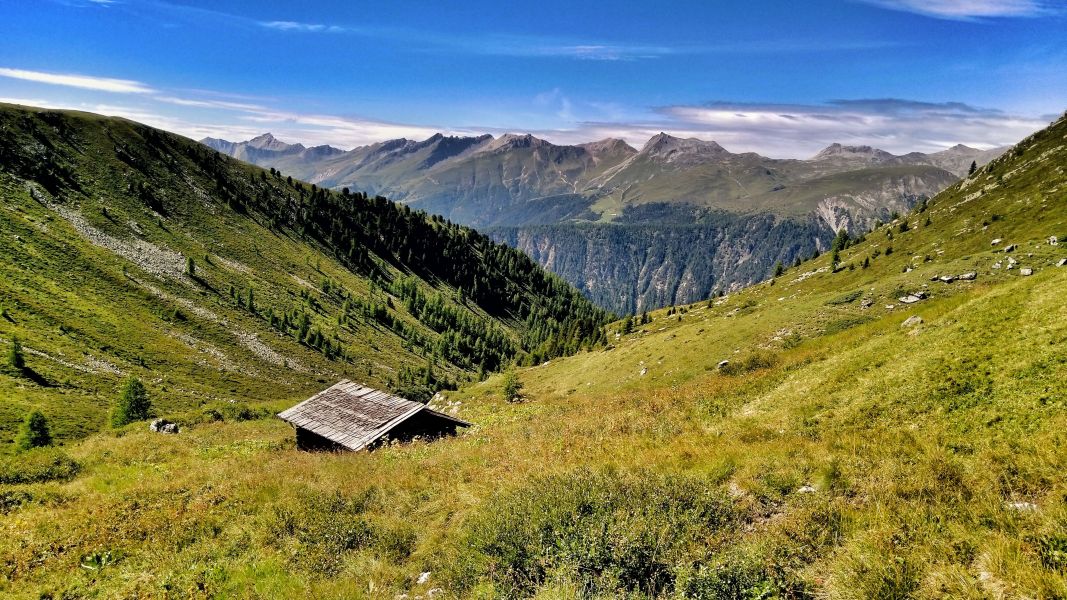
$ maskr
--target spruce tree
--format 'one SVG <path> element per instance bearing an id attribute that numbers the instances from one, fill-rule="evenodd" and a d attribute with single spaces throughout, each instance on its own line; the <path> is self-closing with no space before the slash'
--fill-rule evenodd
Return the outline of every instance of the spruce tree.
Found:
<path id="1" fill-rule="evenodd" d="M 774 268 L 773 277 L 777 278 L 781 276 L 784 272 L 784 267 L 781 261 L 777 261 Z"/>
<path id="2" fill-rule="evenodd" d="M 138 378 L 132 377 L 126 381 L 122 392 L 112 414 L 112 427 L 120 427 L 132 422 L 147 419 L 151 408 L 151 404 L 144 385 Z"/>
<path id="3" fill-rule="evenodd" d="M 972 163 L 970 167 L 968 172 L 968 176 L 972 175 L 976 172 L 977 168 L 977 164 L 976 161 L 972 161 Z"/>
<path id="4" fill-rule="evenodd" d="M 522 384 L 513 368 L 509 370 L 505 373 L 504 380 L 503 395 L 506 402 L 515 402 L 521 400 Z"/>
<path id="5" fill-rule="evenodd" d="M 40 411 L 34 410 L 28 414 L 23 422 L 16 439 L 16 449 L 19 451 L 24 451 L 40 447 L 51 445 L 52 438 L 46 418 Z"/>
<path id="6" fill-rule="evenodd" d="M 17 337 L 13 337 L 10 349 L 8 355 L 8 366 L 12 369 L 20 372 L 25 369 L 25 360 L 21 343 Z"/>
<path id="7" fill-rule="evenodd" d="M 186 274 L 190 277 L 195 277 L 196 266 L 193 257 L 187 257 L 186 266 Z"/>

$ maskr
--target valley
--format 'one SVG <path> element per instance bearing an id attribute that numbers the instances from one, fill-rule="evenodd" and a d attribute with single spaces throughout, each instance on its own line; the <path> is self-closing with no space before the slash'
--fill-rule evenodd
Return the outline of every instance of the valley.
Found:
<path id="1" fill-rule="evenodd" d="M 460 364 L 448 368 L 460 389 L 443 391 L 429 404 L 476 424 L 453 439 L 388 446 L 370 453 L 307 453 L 294 449 L 292 428 L 270 415 L 304 398 L 317 386 L 312 375 L 287 388 L 250 352 L 212 332 L 211 343 L 259 372 L 233 394 L 221 379 L 185 373 L 188 357 L 167 364 L 167 388 L 149 386 L 160 409 L 184 427 L 179 435 L 161 436 L 140 424 L 83 436 L 2 464 L 4 499 L 1 591 L 15 597 L 143 596 L 490 597 L 778 597 L 903 598 L 1059 597 L 1067 594 L 1065 521 L 1067 330 L 1061 291 L 1067 283 L 1067 171 L 1067 116 L 926 202 L 835 248 L 734 293 L 606 324 L 602 342 L 564 347 L 560 354 L 517 371 L 523 401 L 504 401 L 504 375 L 462 382 Z M 31 269 L 9 259 L 4 290 L 9 315 L 0 330 L 71 364 L 78 357 L 66 317 L 91 310 L 128 329 L 139 320 L 159 324 L 150 307 L 130 321 L 123 313 L 158 302 L 142 281 L 176 298 L 197 293 L 175 273 L 155 276 L 138 263 L 125 265 L 134 282 L 123 283 L 121 254 L 81 240 L 77 227 L 43 195 L 73 179 L 86 191 L 105 174 L 32 173 L 45 200 L 37 201 L 21 180 L 33 163 L 5 162 L 5 253 L 54 259 L 37 245 L 54 236 L 104 265 L 108 287 L 142 299 L 119 304 L 103 296 L 72 313 L 49 308 Z M 61 422 L 86 381 L 100 381 L 94 407 L 106 402 L 113 375 L 88 375 L 31 352 L 27 363 L 48 381 L 71 380 L 51 388 L 5 373 L 3 392 Z M 130 124 L 6 108 L 5 118 L 74 128 L 60 138 L 39 130 L 40 147 L 62 152 L 58 139 L 77 140 L 82 149 L 106 128 L 125 140 L 155 136 Z M 369 283 L 325 246 L 287 233 L 261 252 L 300 248 L 354 294 Z M 256 262 L 252 250 L 219 256 L 203 276 L 215 289 L 224 286 L 223 272 L 265 278 L 272 261 Z M 329 381 L 350 367 L 290 341 L 262 335 Z M 243 415 L 204 419 L 200 401 L 180 389 L 196 379 L 207 393 L 235 399 Z M 166 186 L 167 230 L 144 241 L 176 249 L 187 220 L 172 202 L 187 181 Z M 149 356 L 163 338 L 148 328 L 114 340 Z M 137 219 L 147 200 L 116 192 L 107 212 Z M 235 307 L 216 302 L 203 305 L 248 329 L 261 327 Z M 93 357 L 138 373 L 125 353 L 93 347 Z M 256 181 L 260 171 L 211 156 L 237 174 L 233 182 Z M 207 338 L 211 328 L 189 307 L 190 332 Z M 217 205 L 225 226 L 253 226 Z M 144 147 L 195 150 L 169 137 Z M 315 273 L 305 260 L 289 267 L 304 281 Z M 285 272 L 269 277 L 295 289 L 304 285 Z M 302 184 L 270 183 L 297 198 Z M 74 339 L 91 339 L 86 317 Z M 257 287 L 256 303 L 278 303 Z M 542 300 L 551 307 L 569 292 L 561 291 Z M 384 329 L 364 343 L 391 341 Z M 105 232 L 104 215 L 87 217 Z M 99 286 L 90 270 L 82 286 Z M 108 236 L 132 240 L 116 228 Z"/>
<path id="2" fill-rule="evenodd" d="M 965 176 L 973 162 L 980 167 L 1005 149 L 982 151 L 960 145 L 932 154 L 914 152 L 898 156 L 867 146 L 832 145 L 807 160 L 772 159 L 753 153 L 731 153 L 715 142 L 678 138 L 660 132 L 638 150 L 618 138 L 577 145 L 556 145 L 530 135 L 451 137 L 437 134 L 423 141 L 399 139 L 350 150 L 283 143 L 268 133 L 240 144 L 217 139 L 201 140 L 209 147 L 262 166 L 277 168 L 322 186 L 380 194 L 479 229 L 524 252 L 583 291 L 599 305 L 620 314 L 697 301 L 759 281 L 770 273 L 777 261 L 787 264 L 827 249 L 830 241 L 841 228 L 855 234 L 908 209 Z M 768 227 L 774 230 L 767 244 L 762 237 Z"/>

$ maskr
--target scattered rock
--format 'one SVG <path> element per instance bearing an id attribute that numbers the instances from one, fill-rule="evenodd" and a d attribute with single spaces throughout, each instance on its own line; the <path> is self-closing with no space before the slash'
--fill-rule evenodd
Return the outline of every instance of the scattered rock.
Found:
<path id="1" fill-rule="evenodd" d="M 939 277 L 938 280 L 945 283 L 951 283 L 955 281 L 956 277 L 952 275 L 945 275 Z"/>
<path id="2" fill-rule="evenodd" d="M 923 323 L 923 319 L 918 315 L 914 315 L 905 320 L 902 324 L 902 327 L 909 328 L 917 326 Z"/>
<path id="3" fill-rule="evenodd" d="M 179 426 L 175 423 L 161 418 L 151 421 L 149 426 L 150 430 L 155 432 L 169 434 L 175 434 L 179 433 Z"/>
<path id="4" fill-rule="evenodd" d="M 992 265 L 993 270 L 994 269 L 1000 269 L 1002 268 L 1002 264 L 1001 262 L 997 262 Z"/>
<path id="5" fill-rule="evenodd" d="M 1038 506 L 1032 502 L 1020 501 L 1005 503 L 1005 508 L 1021 512 L 1035 512 L 1038 510 Z"/>
<path id="6" fill-rule="evenodd" d="M 1009 257 L 1006 268 L 1009 270 L 1016 268 L 1014 267 L 1019 263 L 1014 258 Z"/>
<path id="7" fill-rule="evenodd" d="M 993 240 L 992 239 L 991 245 L 999 245 L 1002 241 L 1002 239 L 1001 238 L 997 238 Z"/>
<path id="8" fill-rule="evenodd" d="M 897 299 L 902 303 L 907 304 L 911 304 L 919 302 L 922 299 L 916 295 L 906 295 Z"/>
<path id="9" fill-rule="evenodd" d="M 422 572 L 418 577 L 416 583 L 418 585 L 422 585 L 428 582 L 432 572 L 428 571 L 426 572 Z"/>
<path id="10" fill-rule="evenodd" d="M 1056 264 L 1057 267 L 1062 267 L 1066 265 L 1067 265 L 1067 258 L 1064 258 L 1059 261 Z"/>
<path id="11" fill-rule="evenodd" d="M 1049 236 L 1048 241 L 1049 245 L 1053 245 L 1054 246 L 1058 245 L 1058 237 L 1056 236 Z"/>
<path id="12" fill-rule="evenodd" d="M 885 305 L 885 307 L 888 310 L 893 310 L 895 307 L 895 305 L 891 304 Z"/>
<path id="13" fill-rule="evenodd" d="M 728 366 L 730 362 L 729 360 L 724 360 L 720 362 L 719 362 L 717 366 L 717 369 L 721 371 L 722 370 Z"/>
<path id="14" fill-rule="evenodd" d="M 1010 244 L 1004 248 L 1004 252 L 1007 253 L 1013 252 L 1017 249 L 1017 245 L 1013 244 Z"/>
<path id="15" fill-rule="evenodd" d="M 1033 274 L 1033 269 L 1028 267 L 1024 267 L 1020 269 L 1020 275 L 1025 276 L 1029 276 Z"/>
<path id="16" fill-rule="evenodd" d="M 642 367 L 641 371 L 640 369 L 640 374 L 641 376 L 645 376 L 647 374 L 648 370 L 646 367 Z"/>
<path id="17" fill-rule="evenodd" d="M 797 493 L 804 494 L 808 494 L 817 492 L 816 488 L 809 484 L 806 484 L 797 489 Z"/>
<path id="18" fill-rule="evenodd" d="M 976 279 L 977 275 L 976 271 L 972 271 L 958 275 L 958 279 L 962 281 L 972 281 Z"/>
<path id="19" fill-rule="evenodd" d="M 874 301 L 873 299 L 868 297 L 869 298 L 863 298 L 861 301 L 861 308 L 863 309 L 867 309 L 871 307 L 873 305 Z"/>

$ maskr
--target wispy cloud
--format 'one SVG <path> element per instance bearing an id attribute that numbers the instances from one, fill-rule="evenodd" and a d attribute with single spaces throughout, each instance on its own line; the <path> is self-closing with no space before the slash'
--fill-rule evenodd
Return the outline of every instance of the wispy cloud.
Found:
<path id="1" fill-rule="evenodd" d="M 867 3 L 889 9 L 909 12 L 937 18 L 959 20 L 1000 17 L 1041 17 L 1062 12 L 1062 6 L 1059 10 L 1050 2 L 1043 0 L 860 0 Z"/>
<path id="2" fill-rule="evenodd" d="M 894 153 L 942 150 L 958 143 L 980 148 L 989 148 L 1013 143 L 1047 124 L 1042 118 L 1020 116 L 957 102 L 936 103 L 896 99 L 852 99 L 830 101 L 824 104 L 806 105 L 727 103 L 670 106 L 654 109 L 658 119 L 628 124 L 584 124 L 581 128 L 586 135 L 618 135 L 639 144 L 656 132 L 663 130 L 682 135 L 716 140 L 732 151 L 755 151 L 769 156 L 807 157 L 833 142 L 857 145 L 873 145 Z"/>
<path id="3" fill-rule="evenodd" d="M 280 31 L 310 33 L 342 33 L 350 30 L 344 27 L 333 25 L 307 23 L 292 21 L 267 21 L 258 23 L 263 27 Z"/>
<path id="4" fill-rule="evenodd" d="M 152 93 L 154 89 L 138 81 L 73 74 L 65 74 L 7 68 L 0 68 L 0 77 L 4 77 L 48 84 L 115 93 L 140 94 Z"/>

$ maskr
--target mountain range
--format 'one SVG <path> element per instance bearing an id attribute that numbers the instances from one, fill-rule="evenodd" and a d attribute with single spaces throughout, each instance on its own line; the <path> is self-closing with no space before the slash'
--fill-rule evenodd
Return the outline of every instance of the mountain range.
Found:
<path id="1" fill-rule="evenodd" d="M 809 159 L 773 159 L 754 153 L 733 153 L 714 142 L 659 133 L 639 150 L 616 138 L 575 145 L 557 145 L 531 135 L 432 136 L 422 141 L 397 139 L 343 151 L 332 147 L 282 143 L 269 133 L 241 143 L 209 138 L 201 142 L 219 151 L 332 189 L 349 189 L 386 197 L 485 231 L 494 238 L 515 245 L 575 285 L 600 305 L 619 312 L 630 312 L 695 300 L 762 279 L 778 260 L 787 264 L 825 248 L 839 229 L 859 232 L 932 196 L 968 173 L 972 162 L 981 167 L 1005 149 L 981 150 L 959 145 L 940 152 L 896 155 L 868 146 L 832 144 Z M 764 231 L 768 219 L 781 233 L 765 241 L 748 234 L 748 230 Z"/>

